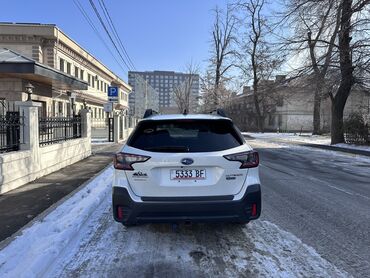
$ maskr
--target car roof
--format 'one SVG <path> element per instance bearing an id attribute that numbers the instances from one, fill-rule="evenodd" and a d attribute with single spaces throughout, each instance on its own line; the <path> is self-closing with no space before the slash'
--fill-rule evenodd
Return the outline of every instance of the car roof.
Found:
<path id="1" fill-rule="evenodd" d="M 166 114 L 162 115 L 158 114 L 157 115 L 153 115 L 146 118 L 142 119 L 142 121 L 153 120 L 182 120 L 186 119 L 199 120 L 227 120 L 231 121 L 231 119 L 226 117 L 218 116 L 220 115 L 208 114 Z"/>

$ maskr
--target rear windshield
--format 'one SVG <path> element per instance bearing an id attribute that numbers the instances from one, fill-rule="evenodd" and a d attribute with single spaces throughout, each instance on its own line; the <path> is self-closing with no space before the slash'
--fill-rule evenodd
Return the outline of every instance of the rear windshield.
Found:
<path id="1" fill-rule="evenodd" d="M 144 150 L 156 152 L 207 152 L 224 150 L 236 147 L 243 144 L 242 138 L 229 120 L 179 120 L 175 121 L 145 121 L 141 122 L 127 144 L 132 147 Z"/>

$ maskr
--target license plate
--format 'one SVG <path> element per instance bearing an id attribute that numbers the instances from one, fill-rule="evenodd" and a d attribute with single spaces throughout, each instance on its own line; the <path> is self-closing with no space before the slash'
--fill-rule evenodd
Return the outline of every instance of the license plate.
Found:
<path id="1" fill-rule="evenodd" d="M 179 169 L 174 169 L 170 171 L 170 179 L 173 180 L 202 180 L 206 179 L 206 170 L 204 169 L 185 169 L 177 170 Z"/>

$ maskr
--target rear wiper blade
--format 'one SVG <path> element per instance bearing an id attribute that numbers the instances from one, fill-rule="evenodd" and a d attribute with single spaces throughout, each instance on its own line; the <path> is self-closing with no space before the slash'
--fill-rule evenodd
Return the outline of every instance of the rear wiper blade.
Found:
<path id="1" fill-rule="evenodd" d="M 154 146 L 152 147 L 151 147 L 143 148 L 148 151 L 170 151 L 185 152 L 189 152 L 189 147 L 185 146 Z"/>

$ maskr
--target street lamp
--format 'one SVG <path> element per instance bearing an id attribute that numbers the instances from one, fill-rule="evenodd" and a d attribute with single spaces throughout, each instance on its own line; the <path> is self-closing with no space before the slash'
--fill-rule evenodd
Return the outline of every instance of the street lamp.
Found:
<path id="1" fill-rule="evenodd" d="M 32 101 L 31 96 L 33 92 L 34 87 L 30 82 L 25 86 L 25 90 L 28 95 L 27 101 Z"/>

